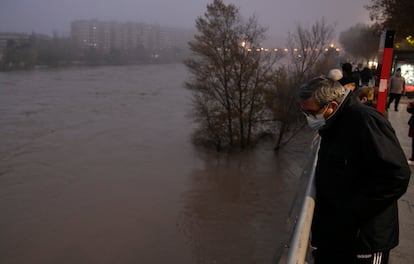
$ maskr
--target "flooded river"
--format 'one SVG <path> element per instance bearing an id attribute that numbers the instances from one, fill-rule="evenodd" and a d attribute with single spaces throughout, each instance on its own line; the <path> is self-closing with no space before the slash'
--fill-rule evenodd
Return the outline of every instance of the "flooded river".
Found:
<path id="1" fill-rule="evenodd" d="M 303 137 L 277 155 L 272 150 L 272 146 L 264 144 L 255 150 L 230 155 L 195 148 L 189 139 L 194 126 L 188 116 L 191 106 L 191 94 L 182 86 L 188 75 L 183 64 L 161 65 L 53 69 L 0 73 L 0 264 L 20 263 L 41 264 L 141 263 L 145 264 L 178 263 L 273 263 L 286 243 L 290 212 L 301 180 L 301 174 L 309 154 L 309 141 Z"/>

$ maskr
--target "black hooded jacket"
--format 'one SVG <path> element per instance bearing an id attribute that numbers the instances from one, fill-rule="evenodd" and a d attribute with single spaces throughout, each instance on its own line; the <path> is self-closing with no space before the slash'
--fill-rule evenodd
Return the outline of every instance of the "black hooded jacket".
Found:
<path id="1" fill-rule="evenodd" d="M 321 142 L 315 174 L 316 198 L 314 217 L 312 225 L 312 246 L 328 248 L 346 248 L 360 254 L 388 250 L 396 246 L 399 238 L 398 227 L 398 214 L 397 201 L 406 191 L 410 176 L 410 170 L 404 153 L 390 123 L 377 111 L 373 108 L 360 103 L 349 93 L 334 115 L 328 119 L 326 125 L 319 131 Z"/>

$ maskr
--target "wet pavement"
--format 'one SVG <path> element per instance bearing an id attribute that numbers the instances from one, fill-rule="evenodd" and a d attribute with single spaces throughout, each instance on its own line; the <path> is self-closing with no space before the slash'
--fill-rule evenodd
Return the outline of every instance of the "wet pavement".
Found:
<path id="1" fill-rule="evenodd" d="M 414 263 L 414 180 L 411 178 L 407 192 L 399 201 L 400 231 L 400 243 L 396 248 L 391 251 L 390 264 L 403 264 Z M 406 110 L 407 99 L 402 99 L 398 112 L 394 111 L 392 107 L 388 113 L 388 118 L 396 131 L 397 135 L 405 153 L 408 159 L 411 154 L 411 138 L 408 137 L 408 122 L 410 115 Z M 411 164 L 411 170 L 414 171 L 414 166 Z"/>

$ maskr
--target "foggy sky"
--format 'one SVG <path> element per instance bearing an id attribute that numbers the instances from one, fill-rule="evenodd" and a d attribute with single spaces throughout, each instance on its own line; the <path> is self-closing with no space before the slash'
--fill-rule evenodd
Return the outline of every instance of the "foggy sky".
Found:
<path id="1" fill-rule="evenodd" d="M 0 0 L 0 32 L 31 32 L 51 34 L 55 31 L 60 34 L 70 34 L 70 22 L 77 19 L 90 19 L 142 22 L 150 24 L 154 23 L 166 26 L 193 28 L 195 19 L 206 11 L 206 5 L 214 0 Z M 268 27 L 268 34 L 276 36 L 284 36 L 287 32 L 292 31 L 298 24 L 305 25 L 312 24 L 323 16 L 329 24 L 336 24 L 336 35 L 354 25 L 358 23 L 370 23 L 368 13 L 363 6 L 369 3 L 369 0 L 249 0 L 223 0 L 227 4 L 232 3 L 239 7 L 242 15 L 248 17 L 254 14 L 258 17 L 260 25 Z"/>

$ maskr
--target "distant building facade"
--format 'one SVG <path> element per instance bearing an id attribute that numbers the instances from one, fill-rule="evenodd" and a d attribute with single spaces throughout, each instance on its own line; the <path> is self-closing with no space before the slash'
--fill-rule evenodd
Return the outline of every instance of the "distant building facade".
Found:
<path id="1" fill-rule="evenodd" d="M 0 62 L 3 59 L 7 48 L 14 48 L 29 44 L 32 45 L 36 41 L 41 40 L 45 40 L 50 39 L 50 37 L 46 35 L 42 34 L 38 34 L 32 33 L 31 34 L 15 32 L 0 32 Z"/>
<path id="2" fill-rule="evenodd" d="M 0 59 L 1 61 L 4 55 L 4 52 L 8 44 L 8 43 L 13 42 L 17 44 L 20 44 L 28 40 L 29 36 L 29 35 L 24 33 L 4 32 L 0 32 Z"/>
<path id="3" fill-rule="evenodd" d="M 71 38 L 75 47 L 81 51 L 95 50 L 97 53 L 105 55 L 115 51 L 123 53 L 136 53 L 143 50 L 147 53 L 156 54 L 164 49 L 172 47 L 179 47 L 186 48 L 188 41 L 193 38 L 195 31 L 191 30 L 163 27 L 159 25 L 131 22 L 104 21 L 94 20 L 76 20 L 71 23 Z"/>
<path id="4" fill-rule="evenodd" d="M 4 32 L 2 34 L 0 31 L 0 50 L 2 50 L 7 47 L 7 42 L 10 41 L 22 42 L 27 40 L 29 37 L 29 35 L 25 33 Z"/>

